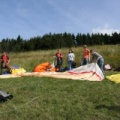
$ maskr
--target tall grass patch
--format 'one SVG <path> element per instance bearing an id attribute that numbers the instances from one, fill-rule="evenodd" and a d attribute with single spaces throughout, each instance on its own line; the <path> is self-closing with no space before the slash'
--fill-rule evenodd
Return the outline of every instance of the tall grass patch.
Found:
<path id="1" fill-rule="evenodd" d="M 28 52 L 16 53 L 9 53 L 10 58 L 11 60 L 10 64 L 13 65 L 17 65 L 23 67 L 28 71 L 32 71 L 35 66 L 41 63 L 46 62 L 50 62 L 52 63 L 54 61 L 56 63 L 55 55 L 57 51 L 57 49 L 55 50 L 44 50 Z M 110 64 L 115 68 L 119 66 L 120 64 L 120 59 L 119 55 L 120 51 L 120 45 L 104 45 L 100 46 L 90 46 L 89 49 L 92 49 L 97 52 L 101 54 L 105 60 L 105 64 Z M 74 47 L 72 48 L 74 53 L 75 53 L 75 58 L 76 56 L 75 60 L 77 64 L 77 66 L 80 66 L 82 56 L 83 52 L 83 47 Z M 61 51 L 63 55 L 63 67 L 68 66 L 67 59 L 67 55 L 69 51 L 69 48 L 65 48 L 61 49 Z"/>

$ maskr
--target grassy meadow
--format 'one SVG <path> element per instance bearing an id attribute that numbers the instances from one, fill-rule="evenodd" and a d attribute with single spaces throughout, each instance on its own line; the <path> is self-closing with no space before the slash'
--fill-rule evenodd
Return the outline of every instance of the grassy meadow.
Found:
<path id="1" fill-rule="evenodd" d="M 0 119 L 3 120 L 120 120 L 120 84 L 117 84 L 106 79 L 100 82 L 95 82 L 65 79 L 59 79 L 43 77 L 22 77 L 19 78 L 0 79 L 0 88 L 11 93 L 14 97 L 13 99 L 3 103 L 0 103 Z M 11 60 L 10 63 L 12 66 L 16 65 L 25 68 L 27 72 L 31 72 L 34 68 L 37 65 L 44 62 L 50 62 L 52 63 L 55 59 L 55 54 L 57 50 L 47 50 L 43 51 L 42 50 L 38 51 L 27 52 L 15 53 L 10 53 L 8 54 Z M 105 60 L 105 64 L 111 64 L 114 69 L 120 66 L 120 45 L 105 45 L 101 46 L 90 46 L 89 48 L 94 50 L 99 53 L 103 56 Z M 76 56 L 76 61 L 78 67 L 81 61 L 83 47 L 76 47 L 72 48 Z M 63 54 L 63 67 L 67 67 L 67 59 L 68 49 L 64 48 L 60 50 Z M 113 71 L 106 71 L 106 75 L 118 73 Z"/>

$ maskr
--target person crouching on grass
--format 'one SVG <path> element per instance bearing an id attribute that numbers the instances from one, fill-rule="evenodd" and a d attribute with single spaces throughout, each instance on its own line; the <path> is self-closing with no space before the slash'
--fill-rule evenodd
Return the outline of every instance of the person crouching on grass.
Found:
<path id="1" fill-rule="evenodd" d="M 9 62 L 10 60 L 6 52 L 3 52 L 2 56 L 1 57 L 1 67 L 4 68 L 8 68 L 10 71 L 11 67 L 9 66 Z"/>

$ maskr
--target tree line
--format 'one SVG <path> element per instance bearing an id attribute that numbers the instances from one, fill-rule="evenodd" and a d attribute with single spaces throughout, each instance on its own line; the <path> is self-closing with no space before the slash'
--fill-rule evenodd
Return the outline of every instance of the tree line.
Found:
<path id="1" fill-rule="evenodd" d="M 40 36 L 34 37 L 27 40 L 23 39 L 19 34 L 18 37 L 16 39 L 12 39 L 6 38 L 8 39 L 2 39 L 0 43 L 0 48 L 1 52 L 5 51 L 10 52 L 21 52 L 30 51 L 43 50 L 47 50 L 61 48 L 65 47 L 68 48 L 75 46 L 81 46 L 85 45 L 85 44 L 90 46 L 97 45 L 111 45 L 120 44 L 120 33 L 116 33 L 116 32 L 111 35 L 105 34 L 86 34 L 81 34 L 79 33 L 76 35 L 69 33 L 65 33 L 67 32 L 63 33 L 51 34 L 51 33 L 43 35 L 42 37 Z"/>

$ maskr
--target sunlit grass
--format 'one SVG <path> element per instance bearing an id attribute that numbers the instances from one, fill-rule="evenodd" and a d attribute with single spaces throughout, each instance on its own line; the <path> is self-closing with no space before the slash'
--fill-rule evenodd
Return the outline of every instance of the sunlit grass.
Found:
<path id="1" fill-rule="evenodd" d="M 120 85 L 105 79 L 103 81 L 99 82 L 82 81 L 78 80 L 76 81 L 68 79 L 69 80 L 63 79 L 59 79 L 39 77 L 23 77 L 19 78 L 1 79 L 0 82 L 0 88 L 5 90 L 12 94 L 13 94 L 14 98 L 3 103 L 0 103 L 0 119 L 3 120 L 119 120 L 120 118 Z M 57 50 L 40 51 L 36 51 L 20 53 L 9 53 L 10 59 L 11 59 L 10 64 L 12 65 L 16 65 L 20 66 L 24 68 L 28 71 L 32 71 L 35 66 L 41 63 L 46 62 L 52 62 L 56 59 L 54 56 Z M 110 63 L 114 68 L 120 65 L 120 61 L 119 52 L 120 52 L 119 45 L 111 45 L 109 46 L 90 46 L 89 48 L 94 50 L 99 53 L 103 56 L 105 60 L 105 64 Z M 83 47 L 72 48 L 76 56 L 77 67 L 78 65 L 79 67 L 82 54 Z M 67 65 L 67 59 L 68 49 L 64 48 L 60 50 L 63 54 L 63 67 Z M 111 71 L 106 71 L 106 75 L 111 75 L 117 72 Z"/>
<path id="2" fill-rule="evenodd" d="M 27 52 L 19 53 L 9 53 L 10 58 L 11 60 L 10 64 L 13 65 L 17 65 L 23 67 L 28 71 L 32 71 L 34 67 L 38 64 L 45 62 L 51 62 L 51 64 L 54 60 L 55 62 L 55 53 L 58 51 L 56 50 L 43 50 L 38 51 Z M 90 46 L 89 49 L 92 49 L 97 52 L 101 54 L 105 60 L 105 64 L 111 64 L 113 67 L 114 68 L 118 67 L 120 64 L 120 55 L 119 57 L 120 49 L 120 45 L 105 45 L 103 46 Z M 77 64 L 77 66 L 80 66 L 81 59 L 82 57 L 83 47 L 75 47 L 73 48 L 72 48 L 74 52 L 76 57 L 75 60 Z M 69 49 L 65 48 L 64 48 L 62 49 L 61 50 L 61 51 L 63 55 L 63 67 L 67 66 L 67 56 Z"/>

